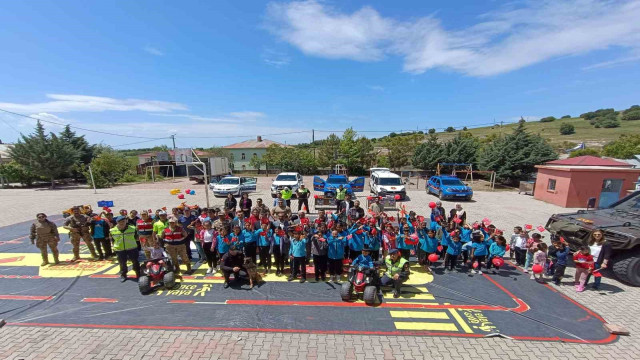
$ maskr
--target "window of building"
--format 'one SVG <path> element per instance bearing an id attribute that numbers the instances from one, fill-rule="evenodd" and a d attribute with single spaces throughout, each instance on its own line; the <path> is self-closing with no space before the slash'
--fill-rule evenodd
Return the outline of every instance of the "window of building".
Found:
<path id="1" fill-rule="evenodd" d="M 243 171 L 246 170 L 246 166 L 244 165 L 242 165 L 242 169 Z M 244 154 L 243 153 L 243 155 L 244 155 Z"/>
<path id="2" fill-rule="evenodd" d="M 556 179 L 550 179 L 548 180 L 547 191 L 555 191 L 556 189 Z"/>
<path id="3" fill-rule="evenodd" d="M 253 158 L 257 158 L 257 153 L 253 153 Z"/>
<path id="4" fill-rule="evenodd" d="M 241 160 L 245 160 L 246 158 L 245 153 L 242 153 L 241 156 Z"/>

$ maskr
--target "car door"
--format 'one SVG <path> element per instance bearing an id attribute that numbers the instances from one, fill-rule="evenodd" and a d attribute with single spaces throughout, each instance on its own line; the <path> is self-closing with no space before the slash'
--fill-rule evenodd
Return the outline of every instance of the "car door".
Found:
<path id="1" fill-rule="evenodd" d="M 253 177 L 243 177 L 240 179 L 241 185 L 241 192 L 244 193 L 255 192 L 257 188 L 257 178 Z"/>
<path id="2" fill-rule="evenodd" d="M 349 184 L 353 192 L 363 192 L 365 183 L 365 177 L 359 177 L 349 182 Z"/>
<path id="3" fill-rule="evenodd" d="M 320 177 L 318 176 L 314 176 L 313 181 L 313 185 L 314 191 L 324 191 L 324 190 L 326 186 L 326 181 Z"/>
<path id="4" fill-rule="evenodd" d="M 433 192 L 434 186 L 434 179 L 435 177 L 431 176 L 433 177 L 429 178 L 427 185 L 427 188 L 428 192 Z"/>

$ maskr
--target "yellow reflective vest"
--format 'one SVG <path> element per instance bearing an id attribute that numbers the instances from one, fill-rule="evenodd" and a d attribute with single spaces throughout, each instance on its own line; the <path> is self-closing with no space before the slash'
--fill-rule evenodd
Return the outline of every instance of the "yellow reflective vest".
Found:
<path id="1" fill-rule="evenodd" d="M 292 198 L 293 192 L 290 190 L 283 189 L 281 192 L 282 198 L 285 200 L 290 200 Z"/>
<path id="2" fill-rule="evenodd" d="M 113 248 L 114 251 L 122 251 L 126 250 L 137 249 L 137 245 L 135 237 L 136 230 L 134 226 L 128 225 L 124 231 L 121 231 L 117 226 L 109 230 L 114 241 Z"/>
<path id="3" fill-rule="evenodd" d="M 341 191 L 338 187 L 338 189 L 336 189 L 336 199 L 339 200 L 344 200 L 347 193 L 347 189 L 345 188 L 344 187 Z"/>
<path id="4" fill-rule="evenodd" d="M 407 260 L 401 257 L 398 261 L 394 263 L 392 262 L 390 257 L 385 258 L 385 264 L 387 269 L 386 273 L 388 277 L 392 277 L 396 274 L 397 274 L 401 273 L 404 267 L 407 262 Z"/>

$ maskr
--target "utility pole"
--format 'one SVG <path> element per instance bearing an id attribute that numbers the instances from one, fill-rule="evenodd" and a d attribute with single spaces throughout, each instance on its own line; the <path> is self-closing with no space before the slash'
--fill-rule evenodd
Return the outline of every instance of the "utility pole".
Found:
<path id="1" fill-rule="evenodd" d="M 315 131 L 316 130 L 312 129 L 312 142 L 313 150 L 314 160 L 316 157 L 316 153 L 315 146 L 316 148 L 315 141 Z"/>
<path id="2" fill-rule="evenodd" d="M 169 137 L 171 137 L 173 143 L 173 147 L 174 151 L 176 149 L 175 140 L 175 134 L 173 134 Z"/>

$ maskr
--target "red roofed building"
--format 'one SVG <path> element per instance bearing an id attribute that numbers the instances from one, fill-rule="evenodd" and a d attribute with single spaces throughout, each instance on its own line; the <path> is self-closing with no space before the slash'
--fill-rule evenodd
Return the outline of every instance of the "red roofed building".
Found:
<path id="1" fill-rule="evenodd" d="M 543 165 L 537 165 L 538 171 L 534 191 L 534 198 L 565 207 L 586 207 L 589 198 L 596 198 L 596 207 L 606 207 L 628 194 L 628 192 L 634 189 L 640 175 L 640 169 L 634 169 L 633 165 L 611 159 L 605 159 L 592 156 L 582 156 L 548 162 Z"/>

